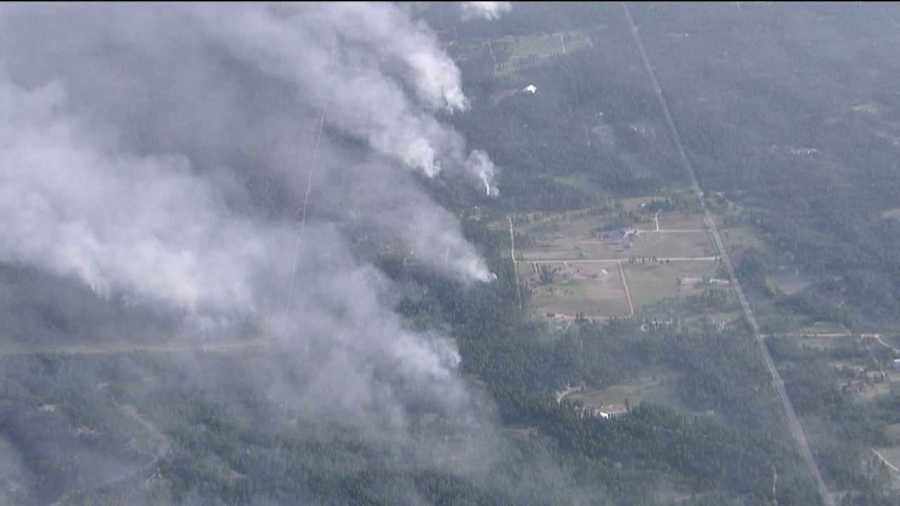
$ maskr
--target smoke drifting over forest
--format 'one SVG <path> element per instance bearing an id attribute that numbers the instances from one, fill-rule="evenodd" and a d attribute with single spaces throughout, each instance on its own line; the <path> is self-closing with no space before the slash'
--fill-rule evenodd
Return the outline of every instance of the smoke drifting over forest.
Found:
<path id="1" fill-rule="evenodd" d="M 286 5 L 5 5 L 0 12 L 0 227 L 5 233 L 0 259 L 6 267 L 39 274 L 38 291 L 59 286 L 88 288 L 97 302 L 149 313 L 180 339 L 213 338 L 249 332 L 275 337 L 286 350 L 284 363 L 265 365 L 265 378 L 246 378 L 266 395 L 298 410 L 305 422 L 359 432 L 365 441 L 415 455 L 408 465 L 431 468 L 453 459 L 452 471 L 475 476 L 498 452 L 490 404 L 463 381 L 457 371 L 460 357 L 450 336 L 409 331 L 388 303 L 391 281 L 373 265 L 352 254 L 345 230 L 351 224 L 406 247 L 420 262 L 465 285 L 495 278 L 475 249 L 462 237 L 458 220 L 423 192 L 422 177 L 436 178 L 444 171 L 469 179 L 473 194 L 497 195 L 489 153 L 468 150 L 465 141 L 441 116 L 464 113 L 470 107 L 461 87 L 460 72 L 427 26 L 396 5 L 355 3 Z M 409 410 L 414 403 L 417 414 L 433 413 L 446 420 L 441 431 L 469 435 L 453 444 L 442 442 L 418 421 L 413 432 Z M 109 324 L 84 310 L 66 322 L 75 334 L 88 334 Z M 36 335 L 47 330 L 3 307 L 15 335 Z M 506 3 L 472 2 L 464 12 L 491 20 L 509 7 Z M 115 327 L 119 338 L 147 333 L 142 322 L 126 320 Z"/>
<path id="2" fill-rule="evenodd" d="M 434 111 L 462 111 L 467 107 L 456 66 L 438 47 L 432 34 L 392 5 L 336 4 L 315 6 L 159 7 L 155 6 L 7 7 L 3 15 L 3 46 L 16 49 L 2 55 L 5 78 L 2 87 L 7 146 L 4 163 L 5 218 L 16 239 L 4 243 L 4 258 L 34 264 L 59 274 L 76 276 L 99 292 L 129 291 L 193 309 L 208 307 L 254 309 L 261 282 L 284 278 L 281 272 L 265 272 L 288 261 L 269 257 L 290 234 L 291 215 L 275 220 L 254 219 L 246 208 L 263 205 L 241 183 L 265 178 L 288 188 L 283 205 L 300 204 L 309 172 L 344 172 L 348 178 L 365 178 L 373 169 L 350 159 L 330 143 L 303 142 L 320 134 L 318 116 L 324 109 L 329 127 L 372 148 L 371 162 L 394 170 L 405 167 L 433 177 L 444 167 L 459 171 L 467 165 L 464 139 L 434 116 Z M 484 266 L 463 240 L 436 240 L 463 261 L 450 270 L 463 279 L 486 280 Z M 427 234 L 456 236 L 455 224 L 445 218 L 431 227 L 418 227 L 410 241 Z M 489 158 L 474 156 L 473 181 L 481 181 L 493 170 Z M 442 212 L 419 200 L 436 221 Z"/>

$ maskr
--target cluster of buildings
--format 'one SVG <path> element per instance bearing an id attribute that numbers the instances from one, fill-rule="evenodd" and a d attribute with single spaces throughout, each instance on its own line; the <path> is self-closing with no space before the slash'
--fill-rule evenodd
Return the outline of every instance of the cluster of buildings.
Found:
<path id="1" fill-rule="evenodd" d="M 577 404 L 578 413 L 583 418 L 595 418 L 608 419 L 617 417 L 626 414 L 630 411 L 630 402 L 626 399 L 625 404 L 602 404 L 599 406 L 586 406 L 582 404 Z M 556 399 L 557 405 L 570 394 L 584 391 L 585 386 L 582 384 L 577 386 L 570 385 L 556 393 Z"/>

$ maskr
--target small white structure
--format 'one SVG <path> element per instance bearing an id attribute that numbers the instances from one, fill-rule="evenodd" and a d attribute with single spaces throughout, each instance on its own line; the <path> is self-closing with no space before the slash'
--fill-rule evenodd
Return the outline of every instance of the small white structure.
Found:
<path id="1" fill-rule="evenodd" d="M 526 93 L 535 94 L 537 90 L 537 87 L 533 84 L 529 84 L 529 85 L 525 87 L 522 91 Z"/>
<path id="2" fill-rule="evenodd" d="M 893 366 L 894 370 L 900 371 L 900 358 L 893 360 Z"/>
<path id="3" fill-rule="evenodd" d="M 624 405 L 619 405 L 616 404 L 612 405 L 607 405 L 597 408 L 593 408 L 590 413 L 594 417 L 598 417 L 604 419 L 608 419 L 626 414 L 628 413 L 628 408 Z"/>

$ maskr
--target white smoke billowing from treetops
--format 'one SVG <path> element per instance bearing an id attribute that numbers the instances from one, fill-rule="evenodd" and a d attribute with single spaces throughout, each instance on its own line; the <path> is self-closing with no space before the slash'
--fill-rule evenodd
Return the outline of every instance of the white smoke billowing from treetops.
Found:
<path id="1" fill-rule="evenodd" d="M 297 246 L 296 210 L 311 182 L 311 208 L 349 211 L 365 216 L 375 232 L 401 241 L 418 259 L 462 282 L 490 281 L 493 277 L 474 248 L 462 238 L 458 221 L 426 196 L 408 169 L 434 177 L 443 169 L 471 175 L 473 186 L 490 183 L 488 172 L 471 173 L 464 139 L 436 115 L 467 110 L 458 68 L 439 47 L 432 31 L 392 4 L 357 4 L 237 5 L 4 5 L 0 10 L 0 221 L 6 237 L 0 244 L 0 262 L 35 267 L 54 275 L 78 280 L 105 297 L 125 293 L 141 304 L 166 306 L 186 313 L 193 329 L 224 333 L 235 320 L 258 319 L 258 327 L 300 345 L 293 357 L 314 362 L 306 388 L 292 392 L 313 418 L 329 412 L 362 425 L 382 419 L 384 430 L 403 430 L 404 406 L 397 384 L 417 383 L 444 410 L 465 412 L 470 395 L 454 371 L 459 360 L 452 342 L 403 330 L 397 316 L 380 301 L 389 284 L 376 269 L 350 256 L 346 239 L 324 214 L 311 213 Z M 365 199 L 344 192 L 353 186 L 366 190 Z M 390 365 L 390 380 L 373 373 Z M 294 301 L 286 297 L 292 282 L 298 291 Z M 485 154 L 477 154 L 480 166 L 491 163 Z M 295 254 L 298 266 L 295 280 L 290 278 Z M 319 132 L 323 110 L 327 131 Z"/>
<path id="2" fill-rule="evenodd" d="M 473 150 L 470 155 L 466 163 L 467 168 L 478 177 L 484 186 L 485 194 L 490 197 L 494 197 L 499 195 L 499 189 L 493 183 L 496 168 L 493 163 L 485 152 L 480 150 Z"/>
<path id="3" fill-rule="evenodd" d="M 403 465 L 484 479 L 506 444 L 497 434 L 491 402 L 458 374 L 461 358 L 454 341 L 436 331 L 413 331 L 394 310 L 392 280 L 353 248 L 359 242 L 390 248 L 465 286 L 495 279 L 475 247 L 464 239 L 458 219 L 430 198 L 421 186 L 444 171 L 468 178 L 474 194 L 496 196 L 495 166 L 486 152 L 468 148 L 464 138 L 441 119 L 446 114 L 464 114 L 470 105 L 462 89 L 459 69 L 440 47 L 432 31 L 403 8 L 389 3 L 321 3 L 317 4 L 45 4 L 0 5 L 0 228 L 0 267 L 41 273 L 40 283 L 91 289 L 109 304 L 107 311 L 77 312 L 79 337 L 105 327 L 125 341 L 135 334 L 147 335 L 145 323 L 95 321 L 128 305 L 147 309 L 156 328 L 172 329 L 178 339 L 233 337 L 249 332 L 274 339 L 274 353 L 238 357 L 249 364 L 239 377 L 253 397 L 293 411 L 289 423 L 311 428 L 312 437 L 351 433 L 353 439 L 403 457 Z M 232 374 L 202 360 L 184 359 L 184 380 L 198 384 Z M 24 320 L 20 335 L 42 332 L 40 325 Z M 48 303 L 37 289 L 20 300 Z M 529 482 L 508 487 L 537 495 Z M 534 476 L 547 470 L 537 468 L 522 475 Z"/>
<path id="4" fill-rule="evenodd" d="M 21 230 L 21 241 L 7 241 L 0 252 L 5 258 L 40 263 L 58 273 L 76 275 L 103 293 L 114 288 L 130 290 L 191 307 L 207 304 L 252 307 L 252 280 L 270 248 L 268 234 L 283 235 L 285 224 L 239 225 L 247 219 L 223 205 L 214 182 L 189 167 L 199 161 L 177 148 L 216 150 L 215 144 L 246 136 L 271 145 L 291 142 L 288 132 L 271 132 L 282 125 L 299 130 L 310 123 L 300 110 L 326 108 L 329 125 L 366 142 L 379 153 L 433 177 L 444 167 L 464 170 L 466 163 L 463 138 L 428 112 L 432 110 L 463 111 L 467 107 L 456 68 L 429 31 L 389 4 L 323 4 L 303 6 L 185 6 L 173 9 L 156 6 L 6 7 L 3 18 L 5 44 L 22 49 L 2 55 L 6 73 L 34 86 L 4 85 L 5 138 L 12 145 L 4 154 L 8 231 L 31 222 L 29 231 L 39 231 L 44 242 Z M 242 71 L 284 87 L 297 101 L 298 119 L 288 126 L 289 118 L 267 119 L 263 111 L 248 110 L 249 91 L 236 83 Z M 462 278 L 487 280 L 484 264 L 463 240 L 451 240 Z M 292 169 L 307 170 L 302 160 L 277 160 L 267 169 L 289 175 Z M 429 243 L 429 233 L 442 238 L 448 231 L 419 227 L 413 240 Z M 82 133 L 99 127 L 109 132 L 109 138 L 94 139 Z M 145 148 L 162 137 L 172 137 L 157 154 Z M 49 38 L 46 44 L 31 40 L 25 25 Z M 24 107 L 34 108 L 44 121 L 31 122 L 33 115 L 15 110 Z M 139 129 L 134 146 L 120 130 Z M 230 252 L 227 241 L 247 246 L 251 251 Z M 41 199 L 54 201 L 54 211 L 39 211 Z M 53 20 L 71 16 L 68 26 L 56 27 Z M 27 196 L 27 203 L 12 203 L 12 195 Z M 112 54 L 100 53 L 104 43 L 116 48 Z M 270 156 L 248 140 L 246 148 Z M 253 228 L 253 240 L 237 241 Z M 228 162 L 227 145 L 217 160 Z M 145 178 L 147 185 L 133 184 L 135 176 Z M 92 184 L 63 184 L 65 178 Z M 412 87 L 416 96 L 406 95 L 403 85 Z M 238 63 L 222 64 L 214 60 L 226 58 Z M 438 239 L 442 252 L 449 240 Z M 484 185 L 484 172 L 475 176 Z M 240 122 L 252 121 L 243 131 Z"/>

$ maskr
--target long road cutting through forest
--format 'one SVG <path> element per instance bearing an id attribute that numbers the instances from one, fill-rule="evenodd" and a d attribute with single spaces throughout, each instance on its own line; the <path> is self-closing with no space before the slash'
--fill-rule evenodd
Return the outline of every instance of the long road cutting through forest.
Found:
<path id="1" fill-rule="evenodd" d="M 705 198 L 694 169 L 683 146 L 680 135 L 672 118 L 668 104 L 647 55 L 638 29 L 634 22 L 627 4 L 623 2 L 622 7 L 634 41 L 637 47 L 643 65 L 651 81 L 657 98 L 683 167 L 690 179 L 690 183 L 703 212 L 705 226 L 710 232 L 715 245 L 727 270 L 745 318 L 759 347 L 763 359 L 772 379 L 772 383 L 783 405 L 789 430 L 796 442 L 806 465 L 815 482 L 823 503 L 827 506 L 835 506 L 834 500 L 829 492 L 810 449 L 805 433 L 796 414 L 792 403 L 786 392 L 782 378 L 777 370 L 762 336 L 756 319 L 742 288 L 711 213 L 706 205 Z"/>

